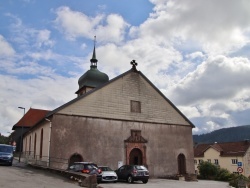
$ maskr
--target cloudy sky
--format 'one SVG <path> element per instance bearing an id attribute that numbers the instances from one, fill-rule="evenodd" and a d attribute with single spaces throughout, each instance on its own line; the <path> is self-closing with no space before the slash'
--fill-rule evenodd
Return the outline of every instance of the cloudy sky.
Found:
<path id="1" fill-rule="evenodd" d="M 112 78 L 130 69 L 130 60 L 135 59 L 138 63 L 138 69 L 146 76 L 195 124 L 194 134 L 200 134 L 223 128 L 250 124 L 250 0 L 244 0 L 142 0 L 131 1 L 123 0 L 97 0 L 93 1 L 65 0 L 6 0 L 0 2 L 0 133 L 8 136 L 13 126 L 23 115 L 23 110 L 17 107 L 23 107 L 27 110 L 33 108 L 52 110 L 76 97 L 75 92 L 78 88 L 77 79 L 89 68 L 94 36 L 97 36 L 96 50 L 99 70 L 108 74 Z"/>

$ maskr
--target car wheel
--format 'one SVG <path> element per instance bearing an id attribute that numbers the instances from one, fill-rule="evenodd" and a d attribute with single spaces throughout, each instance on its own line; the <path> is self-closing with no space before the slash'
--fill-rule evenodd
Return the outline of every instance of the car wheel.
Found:
<path id="1" fill-rule="evenodd" d="M 149 181 L 147 180 L 146 180 L 141 181 L 145 184 Z"/>
<path id="2" fill-rule="evenodd" d="M 129 175 L 127 179 L 128 183 L 133 183 L 133 179 L 131 175 L 130 176 Z"/>

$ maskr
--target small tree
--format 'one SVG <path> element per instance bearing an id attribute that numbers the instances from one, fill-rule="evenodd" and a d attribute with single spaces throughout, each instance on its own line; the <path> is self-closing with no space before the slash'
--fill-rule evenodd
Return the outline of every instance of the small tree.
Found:
<path id="1" fill-rule="evenodd" d="M 9 138 L 4 136 L 5 135 L 0 135 L 0 144 L 8 144 L 9 140 Z"/>
<path id="2" fill-rule="evenodd" d="M 200 177 L 203 179 L 209 179 L 207 180 L 215 179 L 216 175 L 218 174 L 219 168 L 213 164 L 209 162 L 203 162 L 198 166 Z"/>

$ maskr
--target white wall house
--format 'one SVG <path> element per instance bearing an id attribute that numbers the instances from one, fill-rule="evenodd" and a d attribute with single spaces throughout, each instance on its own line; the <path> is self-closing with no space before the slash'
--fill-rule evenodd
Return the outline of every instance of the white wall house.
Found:
<path id="1" fill-rule="evenodd" d="M 250 142 L 248 140 L 237 142 L 216 143 L 212 144 L 200 144 L 194 147 L 194 156 L 195 170 L 197 174 L 198 172 L 198 167 L 200 163 L 204 161 L 204 162 L 207 161 L 219 166 L 220 168 L 224 168 L 228 170 L 232 173 L 239 173 L 249 178 L 250 174 Z"/>

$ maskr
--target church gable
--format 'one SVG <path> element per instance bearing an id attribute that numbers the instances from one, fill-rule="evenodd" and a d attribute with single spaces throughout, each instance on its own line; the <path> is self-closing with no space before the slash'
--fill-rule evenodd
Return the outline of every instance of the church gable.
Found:
<path id="1" fill-rule="evenodd" d="M 141 73 L 138 71 L 131 69 L 131 70 L 117 77 L 98 89 L 94 90 L 90 92 L 84 96 L 80 97 L 69 104 L 60 109 L 57 113 L 72 115 L 76 115 L 83 116 L 104 118 L 124 120 L 148 122 L 182 125 L 189 125 L 193 126 L 191 122 L 167 99 L 160 93 L 156 87 L 152 85 L 150 81 Z"/>

